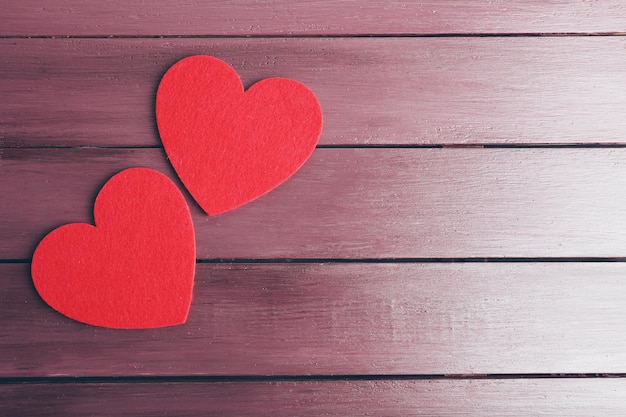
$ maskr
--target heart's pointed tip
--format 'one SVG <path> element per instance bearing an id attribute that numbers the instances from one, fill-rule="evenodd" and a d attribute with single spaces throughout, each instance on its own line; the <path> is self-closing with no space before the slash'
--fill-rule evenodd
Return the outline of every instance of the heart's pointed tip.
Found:
<path id="1" fill-rule="evenodd" d="M 143 330 L 156 329 L 160 329 L 178 326 L 183 325 L 187 322 L 187 315 L 183 318 L 178 320 L 166 321 L 158 323 L 150 324 L 148 325 L 140 323 L 135 325 L 127 325 L 129 326 L 124 325 L 119 327 L 113 327 L 121 330 Z M 109 327 L 107 326 L 100 326 L 103 327 Z"/>
<path id="2" fill-rule="evenodd" d="M 89 326 L 118 330 L 145 330 L 172 327 L 182 325 L 186 323 L 188 319 L 188 310 L 183 314 L 182 312 L 177 315 L 179 316 L 165 317 L 159 320 L 154 320 L 154 316 L 149 319 L 135 317 L 129 320 L 109 321 L 105 321 L 78 316 L 74 316 L 70 313 L 63 312 L 53 307 L 58 313 L 76 322 Z"/>
<path id="3" fill-rule="evenodd" d="M 140 330 L 163 329 L 183 325 L 187 321 L 178 321 L 180 322 L 165 323 L 161 324 L 147 325 L 118 325 L 120 326 L 101 325 L 96 323 L 84 322 L 79 322 L 87 326 L 103 328 L 103 329 L 122 330 Z"/>

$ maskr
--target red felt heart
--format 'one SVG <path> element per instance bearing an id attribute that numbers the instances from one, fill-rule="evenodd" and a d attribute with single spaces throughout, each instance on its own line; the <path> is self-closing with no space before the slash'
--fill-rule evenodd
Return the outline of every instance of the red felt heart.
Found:
<path id="1" fill-rule="evenodd" d="M 158 88 L 156 100 L 156 116 L 159 132 L 167 154 L 180 179 L 194 198 L 208 215 L 218 214 L 236 208 L 270 191 L 295 173 L 311 155 L 320 137 L 322 126 L 322 112 L 316 97 L 306 86 L 294 80 L 283 78 L 269 78 L 256 83 L 244 93 L 242 82 L 235 71 L 223 61 L 209 56 L 191 56 L 176 63 L 164 75 Z"/>
<path id="2" fill-rule="evenodd" d="M 118 173 L 105 184 L 96 198 L 94 209 L 95 226 L 79 223 L 64 225 L 52 231 L 38 245 L 32 258 L 32 276 L 34 284 L 41 297 L 54 309 L 75 320 L 94 325 L 113 328 L 154 328 L 185 323 L 191 301 L 195 267 L 195 239 L 192 221 L 185 199 L 172 181 L 158 172 L 144 168 L 133 168 Z"/>

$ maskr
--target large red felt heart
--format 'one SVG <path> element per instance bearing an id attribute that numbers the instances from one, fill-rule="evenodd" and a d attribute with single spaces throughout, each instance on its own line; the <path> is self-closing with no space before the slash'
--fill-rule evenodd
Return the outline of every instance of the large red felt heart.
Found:
<path id="1" fill-rule="evenodd" d="M 269 78 L 256 83 L 244 93 L 242 82 L 235 71 L 225 62 L 209 56 L 191 56 L 176 63 L 164 75 L 158 88 L 156 100 L 156 116 L 159 132 L 167 154 L 180 179 L 194 198 L 208 215 L 218 214 L 236 208 L 270 191 L 295 173 L 311 155 L 320 137 L 322 126 L 321 108 L 314 94 L 303 84 L 287 78 Z"/>
<path id="2" fill-rule="evenodd" d="M 190 307 L 195 269 L 195 235 L 189 209 L 183 196 L 171 180 L 158 172 L 144 168 L 133 168 L 118 173 L 105 184 L 97 196 L 94 207 L 95 226 L 79 223 L 64 225 L 52 231 L 38 245 L 32 259 L 32 276 L 34 284 L 41 297 L 54 309 L 74 320 L 103 327 L 136 329 L 168 326 L 184 323 Z"/>

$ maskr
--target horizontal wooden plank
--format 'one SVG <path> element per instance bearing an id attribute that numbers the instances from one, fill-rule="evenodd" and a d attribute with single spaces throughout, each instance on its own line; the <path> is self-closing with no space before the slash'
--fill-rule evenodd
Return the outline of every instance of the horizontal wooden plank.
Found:
<path id="1" fill-rule="evenodd" d="M 317 149 L 303 168 L 284 184 L 257 200 L 228 213 L 208 217 L 189 199 L 196 231 L 198 258 L 401 258 L 458 257 L 624 257 L 626 253 L 626 149 Z M 71 149 L 0 149 L 0 193 L 4 202 L 0 206 L 0 259 L 29 259 L 38 241 L 53 228 L 69 222 L 92 222 L 93 201 L 101 186 L 118 171 L 135 166 L 151 167 L 174 177 L 162 149 Z"/>
<path id="2" fill-rule="evenodd" d="M 382 415 L 389 416 L 529 416 L 616 416 L 626 414 L 626 381 L 622 379 L 546 379 L 542 380 L 460 380 L 297 382 L 201 383 L 152 383 L 20 385 L 0 385 L 0 410 L 6 415 L 53 416 L 137 416 L 141 415 L 214 416 L 360 416 Z"/>
<path id="3" fill-rule="evenodd" d="M 25 0 L 4 5 L 0 22 L 0 35 L 18 36 L 43 35 L 283 35 L 291 34 L 304 35 L 430 33 L 503 33 L 554 32 L 626 32 L 626 11 L 621 0 L 600 0 L 592 1 L 568 0 L 562 1 L 518 0 L 499 2 L 484 0 L 463 1 L 459 0 L 445 1 L 429 0 L 417 2 L 361 1 L 298 1 L 274 0 L 265 2 L 233 0 L 214 2 L 195 0 L 174 3 L 163 0 L 142 0 L 101 2 L 95 1 L 62 0 L 48 1 L 43 5 L 35 0 Z"/>
<path id="4" fill-rule="evenodd" d="M 626 139 L 626 77 L 622 68 L 626 55 L 626 41 L 621 37 L 505 38 L 202 39 L 0 39 L 0 146 L 59 146 L 156 145 L 160 143 L 154 119 L 154 97 L 160 77 L 177 60 L 192 54 L 211 54 L 227 61 L 240 73 L 246 86 L 263 78 L 275 76 L 290 77 L 306 83 L 319 97 L 324 113 L 322 144 L 424 144 L 625 143 Z"/>
<path id="5" fill-rule="evenodd" d="M 193 302 L 187 324 L 168 328 L 138 331 L 104 329 L 77 323 L 53 311 L 38 298 L 30 280 L 28 264 L 0 264 L 0 376 L 200 375 L 312 375 L 587 373 L 626 373 L 626 303 L 626 263 L 540 263 L 306 264 L 198 264 Z"/>

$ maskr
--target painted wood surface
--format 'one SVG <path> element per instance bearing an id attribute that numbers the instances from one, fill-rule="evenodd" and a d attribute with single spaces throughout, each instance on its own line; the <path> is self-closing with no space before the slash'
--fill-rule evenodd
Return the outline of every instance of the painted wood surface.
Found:
<path id="1" fill-rule="evenodd" d="M 125 35 L 136 36 L 185 35 L 217 35 L 240 36 L 271 35 L 298 35 L 421 34 L 458 33 L 617 32 L 626 32 L 626 10 L 621 0 L 565 0 L 557 1 L 523 0 L 494 1 L 486 0 L 429 0 L 416 2 L 371 0 L 325 1 L 315 0 L 299 1 L 277 0 L 260 2 L 235 0 L 213 1 L 190 0 L 173 3 L 166 0 L 97 1 L 63 0 L 48 1 L 44 4 L 35 0 L 24 0 L 3 5 L 3 13 L 0 19 L 0 36 L 67 35 Z"/>
<path id="2" fill-rule="evenodd" d="M 626 40 L 621 37 L 599 37 L 507 38 L 492 38 L 188 39 L 0 39 L 0 146 L 159 146 L 160 142 L 154 119 L 154 101 L 158 82 L 168 67 L 183 57 L 195 54 L 212 54 L 233 65 L 247 86 L 263 78 L 277 76 L 294 78 L 308 85 L 318 96 L 324 112 L 323 145 L 383 145 L 605 143 L 625 143 L 626 77 L 622 71 L 626 56 Z"/>
<path id="3" fill-rule="evenodd" d="M 188 198 L 196 230 L 197 257 L 201 259 L 229 258 L 338 258 L 342 259 L 387 258 L 558 257 L 624 257 L 626 253 L 626 149 L 439 149 L 317 149 L 305 166 L 283 185 L 257 200 L 226 214 L 208 217 Z M 118 171 L 135 166 L 151 167 L 175 178 L 162 149 L 71 149 L 0 149 L 0 194 L 7 203 L 0 205 L 0 257 L 6 259 L 29 259 L 38 241 L 52 229 L 68 222 L 92 222 L 93 201 L 101 186 Z"/>
<path id="4" fill-rule="evenodd" d="M 626 373 L 626 303 L 625 263 L 345 263 L 311 263 L 283 264 L 198 264 L 192 306 L 186 325 L 142 331 L 111 330 L 80 324 L 53 311 L 37 297 L 29 277 L 29 264 L 0 264 L 0 284 L 3 289 L 0 307 L 0 374 L 5 377 L 52 376 L 326 375 Z"/>
<path id="5" fill-rule="evenodd" d="M 625 415 L 626 382 L 625 257 L 626 92 L 626 6 L 622 0 L 393 1 L 162 1 L 25 0 L 4 5 L 0 19 L 0 318 L 0 415 L 470 415 L 474 416 L 539 415 Z M 28 263 L 39 238 L 64 222 L 91 222 L 94 196 L 107 179 L 123 168 L 146 165 L 173 176 L 160 144 L 154 121 L 154 98 L 159 79 L 172 63 L 190 54 L 212 54 L 234 65 L 246 86 L 269 76 L 291 77 L 306 83 L 319 96 L 326 121 L 320 149 L 294 178 L 258 201 L 228 214 L 207 218 L 186 194 L 194 216 L 200 260 L 189 322 L 182 326 L 142 331 L 119 331 L 87 326 L 67 319 L 45 305 L 32 286 Z"/>
<path id="6" fill-rule="evenodd" d="M 482 416 L 488 417 L 525 416 L 617 416 L 626 413 L 626 380 L 604 379 L 533 379 L 529 380 L 453 380 L 300 382 L 296 381 L 232 383 L 122 383 L 112 384 L 0 385 L 0 410 L 5 415 L 53 416 L 135 416 L 139 415 L 216 416 L 330 416 Z"/>

